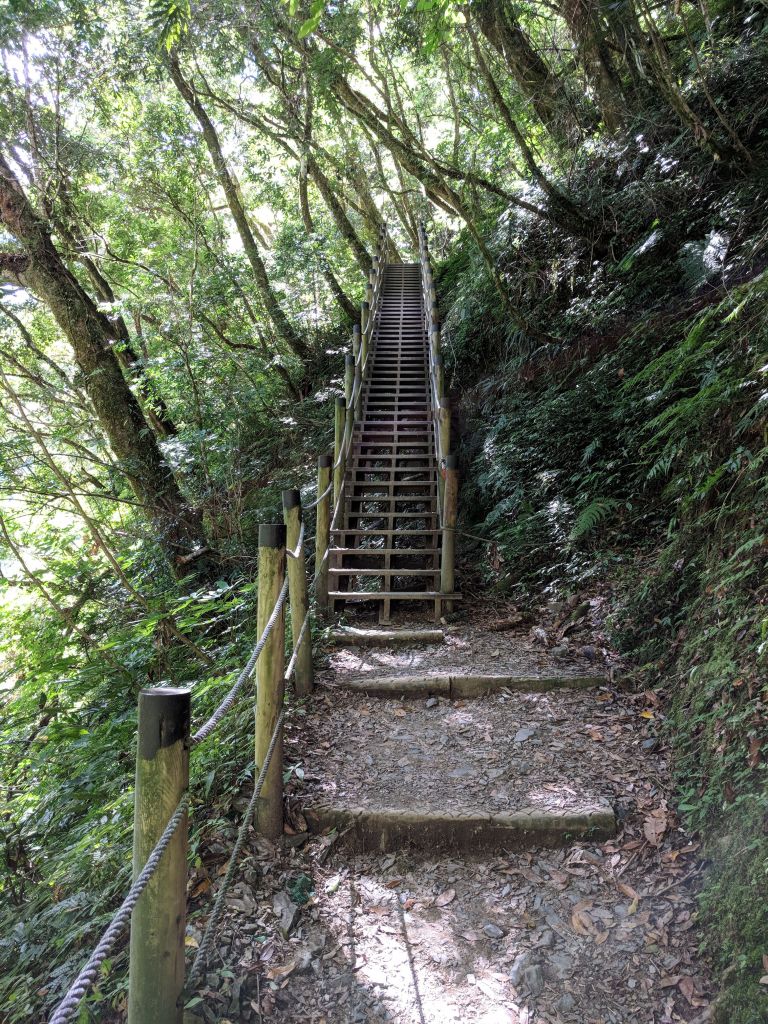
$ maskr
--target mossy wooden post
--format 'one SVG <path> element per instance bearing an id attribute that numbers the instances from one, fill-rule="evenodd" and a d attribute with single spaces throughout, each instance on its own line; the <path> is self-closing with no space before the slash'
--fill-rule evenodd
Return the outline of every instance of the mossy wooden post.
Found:
<path id="1" fill-rule="evenodd" d="M 443 459 L 445 458 L 451 447 L 450 441 L 451 435 L 451 415 L 450 404 L 447 398 L 441 398 L 439 408 L 439 422 L 438 420 L 440 443 L 440 452 Z M 444 480 L 442 471 L 439 476 L 439 486 L 442 502 L 444 499 Z"/>
<path id="2" fill-rule="evenodd" d="M 183 1008 L 179 1003 L 184 981 L 187 860 L 187 820 L 185 815 L 163 855 L 156 871 L 140 898 L 131 916 L 128 1017 L 129 1024 L 181 1024 Z M 153 688 L 140 691 L 139 695 L 133 850 L 133 878 L 139 875 L 188 786 L 189 768 L 190 694 L 189 689 Z"/>
<path id="3" fill-rule="evenodd" d="M 439 401 L 445 397 L 444 390 L 444 359 L 439 353 L 433 356 L 433 363 L 437 397 Z"/>
<path id="4" fill-rule="evenodd" d="M 336 510 L 343 483 L 345 470 L 345 461 L 344 454 L 346 419 L 346 400 L 342 397 L 337 397 L 335 402 L 334 417 L 334 452 L 333 489 L 333 509 Z"/>
<path id="5" fill-rule="evenodd" d="M 450 594 L 454 592 L 455 586 L 455 548 L 458 495 L 458 456 L 454 454 L 448 454 L 445 459 L 444 482 L 443 517 L 442 543 L 441 554 L 441 593 Z M 444 610 L 449 613 L 453 611 L 453 602 L 448 600 L 443 603 Z"/>
<path id="6" fill-rule="evenodd" d="M 369 346 L 369 327 L 370 305 L 368 301 L 363 301 L 361 305 L 361 346 L 362 350 L 361 371 L 364 378 L 367 363 Z"/>
<path id="7" fill-rule="evenodd" d="M 295 649 L 300 632 L 308 611 L 308 603 L 305 546 L 302 540 L 301 550 L 287 560 L 291 614 L 292 640 Z M 286 526 L 286 546 L 295 552 L 299 545 L 303 517 L 299 489 L 287 489 L 282 492 L 284 521 Z M 312 692 L 313 682 L 311 628 L 308 624 L 298 649 L 295 666 L 295 692 L 302 697 Z"/>
<path id="8" fill-rule="evenodd" d="M 329 548 L 330 536 L 331 494 L 326 494 L 324 498 L 319 498 L 329 487 L 331 479 L 332 456 L 325 454 L 318 458 L 317 492 L 319 499 L 316 508 L 315 565 L 316 582 L 315 591 L 317 605 L 321 613 L 325 614 L 328 607 L 328 578 L 329 560 L 326 556 Z"/>
<path id="9" fill-rule="evenodd" d="M 361 341 L 359 325 L 355 324 L 353 330 L 352 345 L 354 360 L 354 388 L 356 388 L 356 396 L 354 406 L 354 418 L 360 421 L 362 412 L 362 362 L 359 357 Z"/>
<path id="10" fill-rule="evenodd" d="M 346 409 L 347 419 L 346 425 L 347 435 L 350 437 L 353 429 L 355 414 L 354 404 L 352 398 L 355 381 L 355 370 L 354 355 L 349 352 L 345 357 L 345 376 L 344 380 Z"/>
<path id="11" fill-rule="evenodd" d="M 257 662 L 257 693 L 255 717 L 255 758 L 256 774 L 260 771 L 266 756 L 277 720 L 283 707 L 284 679 L 285 612 L 282 607 Z M 286 546 L 286 528 L 284 524 L 261 524 L 259 530 L 257 636 L 262 635 L 273 612 L 285 579 Z M 258 803 L 255 827 L 260 834 L 276 841 L 283 833 L 283 744 L 282 730 L 277 740 Z"/>
<path id="12" fill-rule="evenodd" d="M 430 329 L 430 350 L 433 360 L 440 354 L 441 346 L 440 328 L 439 323 L 433 323 Z"/>

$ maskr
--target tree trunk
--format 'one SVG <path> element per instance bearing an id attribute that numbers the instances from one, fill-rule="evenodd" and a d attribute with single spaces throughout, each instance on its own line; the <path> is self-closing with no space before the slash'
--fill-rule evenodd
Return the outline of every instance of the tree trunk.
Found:
<path id="1" fill-rule="evenodd" d="M 470 7 L 470 14 L 492 47 L 501 55 L 523 94 L 530 103 L 542 123 L 555 135 L 563 135 L 557 123 L 563 113 L 564 103 L 561 83 L 534 48 L 503 0 L 474 0 Z"/>
<path id="2" fill-rule="evenodd" d="M 188 505 L 162 455 L 156 439 L 122 373 L 113 349 L 116 338 L 114 326 L 96 305 L 67 267 L 53 243 L 46 225 L 32 207 L 9 164 L 0 154 L 0 220 L 21 244 L 25 268 L 22 284 L 28 287 L 46 303 L 72 347 L 87 393 L 122 471 L 153 522 L 158 538 L 178 575 L 183 576 L 192 571 L 192 563 L 207 551 L 200 517 Z"/>
<path id="3" fill-rule="evenodd" d="M 626 123 L 627 103 L 623 94 L 621 82 L 613 62 L 594 0 L 561 0 L 560 10 L 576 46 L 588 81 L 593 88 L 605 127 L 611 132 L 617 131 Z"/>
<path id="4" fill-rule="evenodd" d="M 358 310 L 346 294 L 333 272 L 326 254 L 324 252 L 321 257 L 322 263 L 322 271 L 327 283 L 339 306 L 348 317 L 354 321 L 358 318 Z M 309 202 L 306 164 L 302 162 L 299 173 L 299 195 L 302 220 L 308 235 L 313 235 L 315 230 Z"/>
<path id="5" fill-rule="evenodd" d="M 172 53 L 167 60 L 171 77 L 179 92 L 201 127 L 204 140 L 248 259 L 251 266 L 257 288 L 278 335 L 304 363 L 310 354 L 307 345 L 293 326 L 282 308 L 269 280 L 267 272 L 240 196 L 238 187 L 224 159 L 218 134 L 192 85 L 183 77 L 176 54 Z"/>

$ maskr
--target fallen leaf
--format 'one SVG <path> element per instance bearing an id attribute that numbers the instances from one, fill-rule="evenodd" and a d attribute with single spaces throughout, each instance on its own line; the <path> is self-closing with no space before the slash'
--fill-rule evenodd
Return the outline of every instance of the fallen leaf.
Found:
<path id="1" fill-rule="evenodd" d="M 651 720 L 655 718 L 653 710 L 646 709 L 640 712 L 640 717 Z"/>
<path id="2" fill-rule="evenodd" d="M 284 965 L 271 967 L 266 970 L 264 975 L 268 980 L 275 981 L 279 981 L 285 979 L 295 970 L 296 966 L 295 962 Z"/>
<path id="3" fill-rule="evenodd" d="M 665 811 L 660 807 L 650 813 L 646 818 L 644 822 L 643 829 L 644 834 L 649 843 L 656 847 L 660 846 L 663 837 L 667 829 L 667 819 Z"/>
<path id="4" fill-rule="evenodd" d="M 438 895 L 435 901 L 435 905 L 439 907 L 444 907 L 451 903 L 456 898 L 456 891 L 453 889 L 448 889 Z"/>
<path id="5" fill-rule="evenodd" d="M 397 888 L 403 884 L 403 880 L 398 878 L 394 878 L 396 879 L 391 879 L 384 884 L 387 889 L 393 890 Z"/>
<path id="6" fill-rule="evenodd" d="M 407 713 L 405 709 L 399 707 L 394 710 L 393 714 L 398 717 L 405 717 Z"/>

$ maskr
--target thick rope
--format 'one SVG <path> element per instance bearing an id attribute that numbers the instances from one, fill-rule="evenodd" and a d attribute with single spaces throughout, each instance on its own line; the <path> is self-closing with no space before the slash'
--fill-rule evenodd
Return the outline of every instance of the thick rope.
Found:
<path id="1" fill-rule="evenodd" d="M 304 618 L 298 637 L 295 642 L 293 651 L 284 675 L 284 681 L 288 683 L 294 673 L 300 647 L 309 624 L 310 618 L 310 610 L 308 609 Z"/>
<path id="2" fill-rule="evenodd" d="M 288 590 L 288 581 L 287 575 L 272 612 L 261 637 L 254 648 L 248 662 L 227 695 L 216 710 L 204 724 L 191 738 L 190 742 L 191 746 L 195 746 L 209 736 L 232 707 L 244 683 L 249 679 L 253 672 L 260 654 L 263 649 L 276 622 L 281 609 L 285 601 Z"/>
<path id="3" fill-rule="evenodd" d="M 331 481 L 321 495 L 320 493 L 315 500 L 303 506 L 304 511 L 308 511 L 314 509 L 331 491 L 333 487 L 333 481 Z"/>
<path id="4" fill-rule="evenodd" d="M 78 1012 L 80 1001 L 97 978 L 103 962 L 129 922 L 131 914 L 144 890 L 158 867 L 163 855 L 188 809 L 189 795 L 184 794 L 160 838 L 150 854 L 141 872 L 133 883 L 126 896 L 87 962 L 49 1019 L 49 1024 L 67 1024 Z"/>
<path id="5" fill-rule="evenodd" d="M 297 545 L 295 549 L 286 548 L 286 555 L 291 558 L 295 559 L 299 557 L 303 549 L 303 545 L 305 528 L 304 522 L 302 521 Z"/>
<path id="6" fill-rule="evenodd" d="M 285 712 L 281 711 L 276 723 L 265 758 L 256 783 L 253 794 L 244 815 L 228 865 L 224 880 L 215 899 L 212 912 L 207 922 L 204 934 L 193 963 L 187 984 L 188 991 L 204 969 L 214 937 L 215 930 L 224 908 L 224 899 L 233 879 L 239 856 L 254 815 L 256 807 L 277 742 L 282 726 Z"/>

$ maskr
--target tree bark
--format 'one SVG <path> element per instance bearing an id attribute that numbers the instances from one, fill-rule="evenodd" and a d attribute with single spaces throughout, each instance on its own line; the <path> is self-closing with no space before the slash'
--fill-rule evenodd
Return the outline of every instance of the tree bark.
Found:
<path id="1" fill-rule="evenodd" d="M 558 123 L 565 106 L 560 81 L 537 52 L 503 0 L 474 0 L 470 6 L 470 14 L 492 47 L 501 55 L 523 94 L 529 102 L 543 124 L 555 135 L 563 135 Z"/>
<path id="2" fill-rule="evenodd" d="M 280 304 L 271 284 L 236 184 L 224 158 L 217 131 L 193 87 L 183 76 L 176 53 L 171 53 L 167 59 L 170 75 L 180 94 L 200 125 L 204 140 L 242 243 L 243 248 L 251 266 L 256 286 L 277 333 L 302 362 L 307 362 L 309 351 L 307 345 L 290 322 Z"/>
<path id="3" fill-rule="evenodd" d="M 0 154 L 0 220 L 23 248 L 19 258 L 25 268 L 22 285 L 27 286 L 47 304 L 71 346 L 83 378 L 83 385 L 123 472 L 151 519 L 160 542 L 179 576 L 193 572 L 192 563 L 207 551 L 200 516 L 189 507 L 160 451 L 157 441 L 123 375 L 114 352 L 115 329 L 67 267 L 52 241 L 46 224 L 34 210 L 7 161 Z"/>

